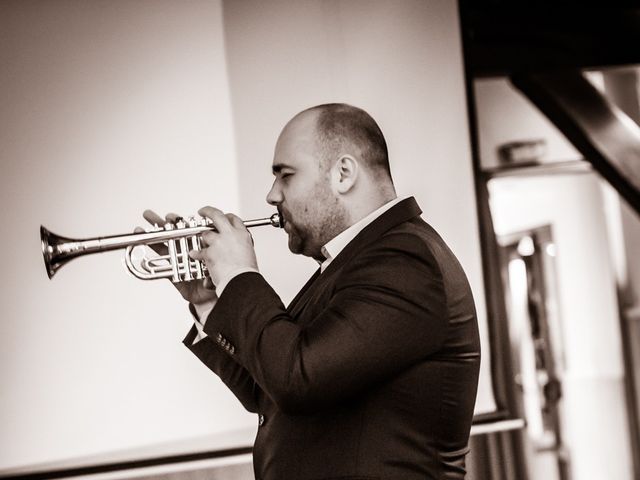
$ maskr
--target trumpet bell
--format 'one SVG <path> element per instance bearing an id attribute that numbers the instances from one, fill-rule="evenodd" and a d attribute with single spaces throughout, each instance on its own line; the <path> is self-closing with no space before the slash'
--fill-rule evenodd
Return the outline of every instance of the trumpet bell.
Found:
<path id="1" fill-rule="evenodd" d="M 73 242 L 73 240 L 56 234 L 50 231 L 43 226 L 40 227 L 41 248 L 46 269 L 49 279 L 53 278 L 58 269 L 68 262 L 74 256 L 62 256 L 58 250 L 58 246 L 66 243 Z"/>

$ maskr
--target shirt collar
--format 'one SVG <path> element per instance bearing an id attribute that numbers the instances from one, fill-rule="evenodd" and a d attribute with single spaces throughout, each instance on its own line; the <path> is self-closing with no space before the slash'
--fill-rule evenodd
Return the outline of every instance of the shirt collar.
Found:
<path id="1" fill-rule="evenodd" d="M 333 260 L 362 230 L 385 212 L 398 203 L 408 197 L 398 197 L 386 203 L 357 222 L 343 231 L 321 247 L 321 252 L 326 259 L 319 265 L 322 273 Z"/>

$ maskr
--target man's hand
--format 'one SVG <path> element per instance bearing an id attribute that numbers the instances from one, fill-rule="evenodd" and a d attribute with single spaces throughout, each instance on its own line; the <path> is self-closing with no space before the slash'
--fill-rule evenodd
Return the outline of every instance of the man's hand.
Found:
<path id="1" fill-rule="evenodd" d="M 218 285 L 221 280 L 229 280 L 237 271 L 248 268 L 258 270 L 257 262 L 251 235 L 240 218 L 232 214 L 226 214 L 215 208 L 207 206 L 199 209 L 198 214 L 211 220 L 216 231 L 206 232 L 201 235 L 201 239 L 207 247 L 199 251 L 191 251 L 189 254 L 191 258 L 205 262 L 214 284 Z"/>
<path id="2" fill-rule="evenodd" d="M 193 304 L 202 304 L 210 302 L 215 302 L 217 298 L 214 285 L 209 277 L 204 279 L 188 281 L 176 283 L 174 285 L 184 299 Z M 154 212 L 150 210 L 146 210 L 142 215 L 151 225 L 163 227 L 167 223 L 176 223 L 179 217 L 177 214 L 169 213 L 164 219 Z M 161 243 L 148 246 L 160 255 L 167 255 L 167 249 L 165 245 Z M 134 233 L 139 233 L 145 231 L 141 228 L 137 227 Z"/>

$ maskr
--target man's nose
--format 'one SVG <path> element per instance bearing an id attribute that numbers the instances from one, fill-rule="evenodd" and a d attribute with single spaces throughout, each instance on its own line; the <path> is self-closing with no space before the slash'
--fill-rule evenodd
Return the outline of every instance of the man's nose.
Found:
<path id="1" fill-rule="evenodd" d="M 268 204 L 275 206 L 279 205 L 282 201 L 282 195 L 280 191 L 274 182 L 274 183 L 271 188 L 267 195 L 266 200 Z"/>

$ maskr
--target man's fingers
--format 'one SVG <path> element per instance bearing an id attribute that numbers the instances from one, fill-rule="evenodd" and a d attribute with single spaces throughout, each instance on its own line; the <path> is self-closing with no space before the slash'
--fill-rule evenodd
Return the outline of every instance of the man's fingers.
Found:
<path id="1" fill-rule="evenodd" d="M 233 227 L 238 228 L 246 228 L 241 218 L 236 215 L 232 213 L 227 213 L 226 216 L 229 221 Z"/>
<path id="2" fill-rule="evenodd" d="M 207 232 L 203 232 L 200 236 L 202 248 L 205 248 L 211 245 L 216 241 L 217 237 L 215 236 L 218 234 L 210 231 L 205 231 Z"/>
<path id="3" fill-rule="evenodd" d="M 152 225 L 157 225 L 161 227 L 165 224 L 164 218 L 163 218 L 155 212 L 152 210 L 144 210 L 146 211 L 142 212 L 142 217 L 148 222 Z"/>
<path id="4" fill-rule="evenodd" d="M 215 290 L 215 286 L 213 283 L 213 282 L 210 277 L 205 277 L 203 283 L 204 288 L 210 290 Z"/>
<path id="5" fill-rule="evenodd" d="M 205 252 L 202 250 L 190 250 L 188 254 L 189 254 L 189 257 L 195 260 L 204 261 L 206 256 Z"/>
<path id="6" fill-rule="evenodd" d="M 229 220 L 231 224 L 234 228 L 245 230 L 248 233 L 251 240 L 252 245 L 255 245 L 253 237 L 251 233 L 248 228 L 244 225 L 244 223 L 242 219 L 236 215 L 231 213 L 229 213 L 225 215 Z"/>
<path id="7" fill-rule="evenodd" d="M 182 217 L 175 213 L 169 213 L 163 218 L 152 210 L 145 210 L 143 213 L 143 217 L 151 224 L 155 226 L 163 227 L 167 223 L 175 224 L 178 221 L 182 219 Z"/>
<path id="8" fill-rule="evenodd" d="M 168 213 L 165 217 L 166 221 L 170 223 L 175 223 L 182 218 L 181 216 L 175 213 Z"/>
<path id="9" fill-rule="evenodd" d="M 206 206 L 198 210 L 198 214 L 202 216 L 207 218 L 212 221 L 213 225 L 219 232 L 223 232 L 228 231 L 231 227 L 230 221 L 221 210 L 210 206 Z"/>

